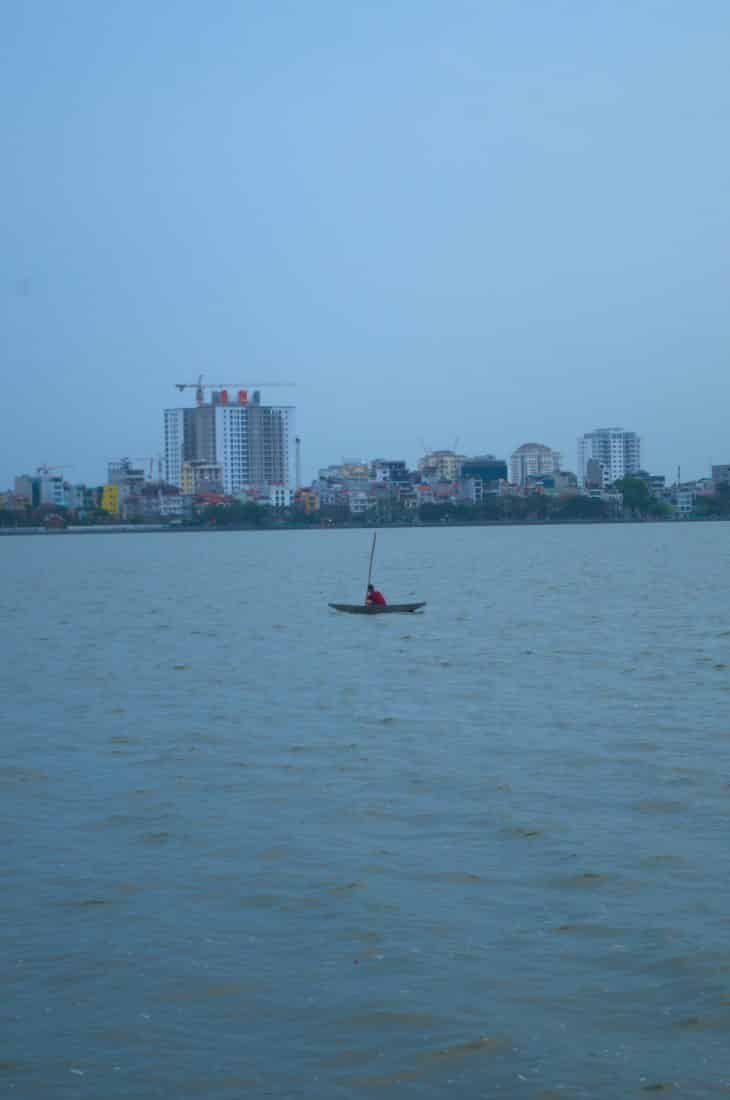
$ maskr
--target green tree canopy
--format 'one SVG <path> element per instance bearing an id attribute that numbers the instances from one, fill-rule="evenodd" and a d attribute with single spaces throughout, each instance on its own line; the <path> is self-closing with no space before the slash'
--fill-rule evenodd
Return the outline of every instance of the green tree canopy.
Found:
<path id="1" fill-rule="evenodd" d="M 636 515 L 645 516 L 649 513 L 652 499 L 648 485 L 642 478 L 629 476 L 615 481 L 615 489 L 623 494 L 624 511 Z"/>

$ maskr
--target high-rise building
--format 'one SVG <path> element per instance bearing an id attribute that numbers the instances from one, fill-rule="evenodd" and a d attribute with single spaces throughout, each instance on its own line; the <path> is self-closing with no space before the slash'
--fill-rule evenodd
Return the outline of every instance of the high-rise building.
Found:
<path id="1" fill-rule="evenodd" d="M 250 486 L 259 487 L 278 485 L 290 488 L 294 485 L 295 476 L 292 467 L 295 459 L 294 438 L 294 408 L 285 406 L 267 406 L 254 403 L 242 405 L 218 405 L 215 410 L 215 429 L 216 461 L 222 466 L 224 491 L 233 494 Z"/>
<path id="2" fill-rule="evenodd" d="M 605 470 L 606 483 L 610 484 L 624 477 L 634 475 L 641 469 L 640 452 L 640 437 L 635 433 L 617 427 L 597 429 L 578 438 L 578 466 L 577 471 L 579 483 L 584 486 L 588 470 L 588 461 L 593 460 L 602 464 Z"/>
<path id="3" fill-rule="evenodd" d="M 179 408 L 164 410 L 164 433 L 163 444 L 164 466 L 164 478 L 168 484 L 180 486 L 182 477 L 182 467 L 185 460 L 184 453 L 184 442 L 185 412 L 189 410 Z"/>
<path id="4" fill-rule="evenodd" d="M 522 445 L 513 452 L 510 459 L 510 483 L 519 486 L 525 486 L 529 478 L 553 473 L 559 470 L 561 465 L 561 454 L 540 443 L 527 443 Z"/>
<path id="5" fill-rule="evenodd" d="M 295 480 L 294 411 L 293 406 L 271 406 L 261 404 L 257 392 L 250 403 L 245 391 L 241 391 L 242 399 L 234 403 L 223 398 L 223 393 L 213 393 L 210 404 L 200 404 L 193 408 L 169 409 L 164 411 L 164 437 L 165 477 L 169 484 L 183 487 L 183 466 L 220 467 L 224 492 L 234 495 L 251 487 L 260 488 L 278 484 L 292 489 Z"/>

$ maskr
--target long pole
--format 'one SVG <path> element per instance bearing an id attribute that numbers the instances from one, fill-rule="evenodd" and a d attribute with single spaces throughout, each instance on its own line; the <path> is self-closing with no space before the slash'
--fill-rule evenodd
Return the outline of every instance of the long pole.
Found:
<path id="1" fill-rule="evenodd" d="M 371 583 L 373 564 L 376 541 L 377 535 L 377 531 L 374 531 L 370 554 L 369 565 L 368 578 L 366 590 L 366 599 L 367 597 L 367 591 Z"/>

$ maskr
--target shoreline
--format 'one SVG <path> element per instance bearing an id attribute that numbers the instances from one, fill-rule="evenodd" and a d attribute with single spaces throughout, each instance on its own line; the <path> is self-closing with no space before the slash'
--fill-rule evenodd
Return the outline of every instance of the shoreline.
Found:
<path id="1" fill-rule="evenodd" d="M 730 517 L 710 516 L 680 519 L 675 517 L 651 520 L 631 519 L 614 520 L 598 519 L 550 520 L 531 521 L 527 520 L 495 520 L 468 522 L 451 521 L 446 523 L 387 523 L 320 525 L 287 524 L 264 526 L 231 525 L 227 526 L 163 525 L 127 525 L 71 526 L 64 528 L 48 528 L 28 527 L 0 528 L 0 537 L 90 535 L 196 534 L 257 533 L 287 531 L 367 531 L 375 529 L 405 529 L 492 528 L 515 527 L 532 528 L 602 526 L 684 526 L 689 524 L 730 522 Z"/>

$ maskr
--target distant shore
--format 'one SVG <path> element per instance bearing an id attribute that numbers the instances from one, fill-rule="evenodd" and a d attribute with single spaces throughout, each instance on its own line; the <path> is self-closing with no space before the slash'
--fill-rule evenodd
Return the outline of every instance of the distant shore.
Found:
<path id="1" fill-rule="evenodd" d="M 648 520 L 644 519 L 602 519 L 498 520 L 403 523 L 396 522 L 386 523 L 315 525 L 289 523 L 255 526 L 247 525 L 204 526 L 190 525 L 150 525 L 132 524 L 81 526 L 72 526 L 61 528 L 27 527 L 0 528 L 0 537 L 36 536 L 153 534 L 192 534 L 244 532 L 254 533 L 277 531 L 330 531 L 347 530 L 351 531 L 394 528 L 405 529 L 484 528 L 519 527 L 540 528 L 544 527 L 615 526 L 637 525 L 646 526 L 685 526 L 689 524 L 716 522 L 730 522 L 730 517 L 716 516 L 681 518 L 674 517 Z"/>

